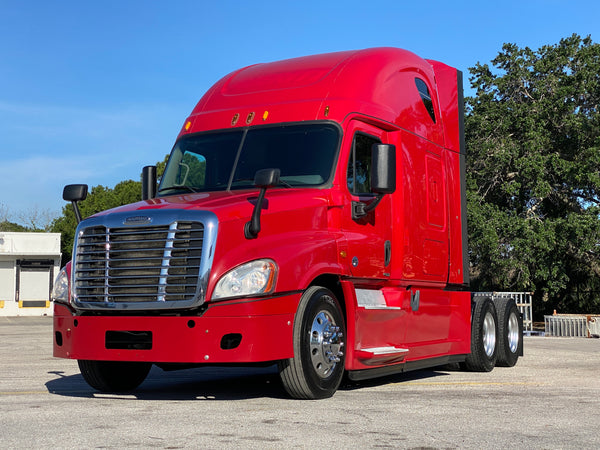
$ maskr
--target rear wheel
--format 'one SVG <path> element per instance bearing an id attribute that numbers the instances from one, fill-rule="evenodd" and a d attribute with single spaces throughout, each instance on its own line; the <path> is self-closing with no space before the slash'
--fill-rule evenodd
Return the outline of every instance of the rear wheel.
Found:
<path id="1" fill-rule="evenodd" d="M 140 385 L 145 379 L 150 370 L 152 364 L 143 362 L 102 361 L 82 360 L 78 360 L 78 364 L 82 375 L 87 383 L 92 387 L 102 392 L 116 392 L 131 391 Z"/>
<path id="2" fill-rule="evenodd" d="M 498 327 L 499 331 L 498 348 L 498 358 L 496 366 L 511 367 L 515 365 L 521 353 L 522 345 L 523 329 L 519 311 L 514 300 L 509 298 L 500 298 L 496 303 L 498 311 Z"/>
<path id="3" fill-rule="evenodd" d="M 339 304 L 334 294 L 328 289 L 316 285 L 306 290 L 301 299 L 295 319 L 294 328 L 294 357 L 280 362 L 279 367 L 280 375 L 284 387 L 290 396 L 301 399 L 318 399 L 331 397 L 340 385 L 344 371 L 344 353 L 345 325 Z"/>
<path id="4" fill-rule="evenodd" d="M 496 364 L 498 351 L 497 345 L 498 327 L 498 321 L 496 309 L 492 300 L 486 297 L 475 297 L 472 316 L 471 345 L 471 352 L 467 357 L 464 363 L 464 368 L 471 371 L 484 372 L 488 372 L 492 370 Z"/>

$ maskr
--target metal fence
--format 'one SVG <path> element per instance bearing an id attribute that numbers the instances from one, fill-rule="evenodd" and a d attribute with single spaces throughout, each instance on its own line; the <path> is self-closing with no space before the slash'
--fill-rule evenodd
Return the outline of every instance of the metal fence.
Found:
<path id="1" fill-rule="evenodd" d="M 523 317 L 523 329 L 526 334 L 531 334 L 533 331 L 532 301 L 533 292 L 478 292 L 473 294 L 476 296 L 487 296 L 493 299 L 498 298 L 503 298 L 508 297 L 514 299 L 517 306 Z"/>
<path id="2" fill-rule="evenodd" d="M 544 316 L 545 326 L 545 335 L 559 337 L 600 337 L 600 316 L 568 314 L 556 314 Z"/>
<path id="3" fill-rule="evenodd" d="M 567 337 L 600 337 L 600 315 L 553 314 L 553 315 L 544 316 L 545 330 L 542 334 L 546 336 Z M 517 306 L 523 317 L 523 332 L 528 335 L 534 334 L 533 327 L 532 302 L 533 292 L 475 292 L 473 296 L 485 296 L 493 299 L 508 297 L 514 299 Z"/>

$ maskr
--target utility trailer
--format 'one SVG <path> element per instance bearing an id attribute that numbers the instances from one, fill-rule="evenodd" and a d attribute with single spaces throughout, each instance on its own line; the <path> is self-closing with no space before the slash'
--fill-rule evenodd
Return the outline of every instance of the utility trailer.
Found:
<path id="1" fill-rule="evenodd" d="M 242 68 L 220 79 L 199 101 L 180 131 L 157 189 L 156 167 L 144 167 L 142 201 L 97 214 L 78 223 L 71 262 L 61 271 L 54 292 L 54 356 L 77 359 L 83 376 L 92 387 L 102 391 L 133 390 L 144 380 L 153 363 L 166 370 L 214 364 L 277 364 L 285 390 L 294 398 L 327 398 L 335 393 L 345 372 L 353 381 L 456 362 L 468 370 L 489 371 L 496 365 L 513 366 L 522 352 L 522 320 L 513 300 L 494 302 L 488 297 L 473 296 L 469 289 L 466 214 L 462 73 L 451 67 L 397 48 L 377 48 L 304 57 Z M 68 185 L 62 196 L 75 205 L 86 197 L 87 185 Z"/>

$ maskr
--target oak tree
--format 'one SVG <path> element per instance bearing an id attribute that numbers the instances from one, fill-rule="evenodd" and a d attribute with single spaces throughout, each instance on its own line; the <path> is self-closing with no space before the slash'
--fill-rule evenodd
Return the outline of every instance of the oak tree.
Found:
<path id="1" fill-rule="evenodd" d="M 554 45 L 543 46 L 537 50 L 506 43 L 491 64 L 478 64 L 470 70 L 474 96 L 466 99 L 467 187 L 472 287 L 481 290 L 535 291 L 535 311 L 548 313 L 555 309 L 561 312 L 600 312 L 600 46 L 587 37 L 573 35 Z"/>

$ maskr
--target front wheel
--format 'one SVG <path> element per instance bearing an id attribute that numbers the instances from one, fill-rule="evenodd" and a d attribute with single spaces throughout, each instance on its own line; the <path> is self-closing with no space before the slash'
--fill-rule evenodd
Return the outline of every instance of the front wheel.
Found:
<path id="1" fill-rule="evenodd" d="M 294 357 L 280 362 L 279 366 L 280 376 L 284 387 L 290 396 L 300 399 L 319 399 L 331 397 L 340 385 L 344 371 L 344 362 L 345 328 L 344 319 L 338 302 L 334 294 L 324 287 L 313 286 L 306 290 L 301 299 L 295 319 L 293 336 L 294 352 Z"/>
<path id="2" fill-rule="evenodd" d="M 131 391 L 140 385 L 145 379 L 150 370 L 152 364 L 143 362 L 104 361 L 82 360 L 78 360 L 78 364 L 82 375 L 87 383 L 96 390 L 103 392 L 118 392 Z"/>

